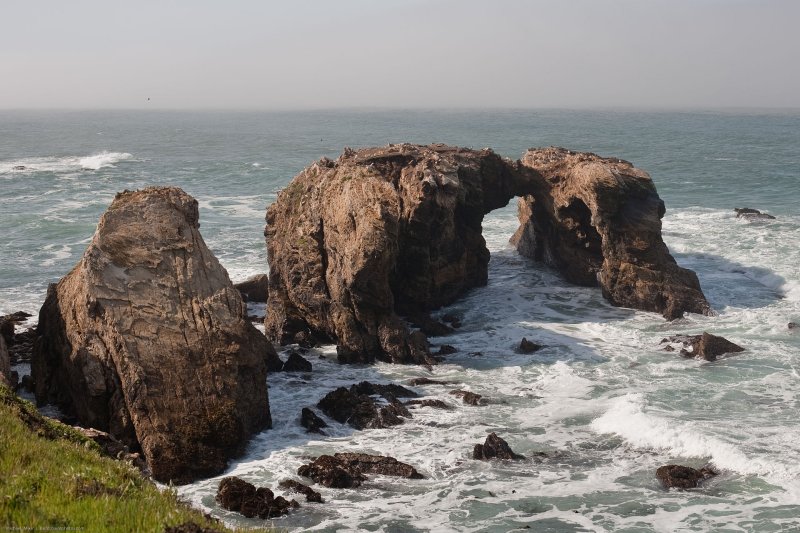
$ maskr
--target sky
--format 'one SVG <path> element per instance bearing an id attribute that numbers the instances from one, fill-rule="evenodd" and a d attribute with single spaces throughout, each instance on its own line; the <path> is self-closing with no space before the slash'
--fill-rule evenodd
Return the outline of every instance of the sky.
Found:
<path id="1" fill-rule="evenodd" d="M 56 0 L 2 0 L 0 7 L 0 108 L 136 109 L 499 108 L 800 108 L 800 0 L 294 0 L 160 1 Z"/>

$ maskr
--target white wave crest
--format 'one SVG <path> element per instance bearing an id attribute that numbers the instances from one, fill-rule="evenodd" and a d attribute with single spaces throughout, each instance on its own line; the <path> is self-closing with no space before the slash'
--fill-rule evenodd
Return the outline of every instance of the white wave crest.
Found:
<path id="1" fill-rule="evenodd" d="M 721 439 L 704 434 L 701 428 L 690 422 L 681 422 L 664 418 L 645 412 L 646 401 L 641 393 L 632 393 L 615 399 L 610 409 L 592 422 L 592 428 L 599 433 L 615 433 L 636 448 L 662 450 L 674 456 L 708 458 L 716 467 L 744 474 L 763 475 L 774 475 L 785 478 L 796 478 L 800 473 L 796 468 L 748 456 L 736 446 Z"/>
<path id="2" fill-rule="evenodd" d="M 114 152 L 104 151 L 96 154 L 85 156 L 41 157 L 24 158 L 10 161 L 0 161 L 0 174 L 26 174 L 38 172 L 66 173 L 87 170 L 96 170 L 108 167 L 113 167 L 116 163 L 133 158 L 132 154 L 125 152 Z"/>

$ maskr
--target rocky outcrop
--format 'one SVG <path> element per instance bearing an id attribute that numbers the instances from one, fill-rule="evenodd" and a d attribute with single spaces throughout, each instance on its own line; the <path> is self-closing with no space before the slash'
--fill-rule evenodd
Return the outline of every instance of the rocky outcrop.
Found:
<path id="1" fill-rule="evenodd" d="M 523 354 L 529 354 L 539 350 L 544 347 L 524 337 L 523 338 L 517 348 L 517 352 Z"/>
<path id="2" fill-rule="evenodd" d="M 376 359 L 400 363 L 433 363 L 425 335 L 445 335 L 461 324 L 457 316 L 448 317 L 450 326 L 430 318 L 429 311 L 450 303 L 472 288 L 486 284 L 489 253 L 480 231 L 484 215 L 519 195 L 521 227 L 513 239 L 521 253 L 549 263 L 575 284 L 599 287 L 614 305 L 659 312 L 671 319 L 688 312 L 709 313 L 710 309 L 694 273 L 678 266 L 661 238 L 661 219 L 665 209 L 648 174 L 624 161 L 553 148 L 528 151 L 520 163 L 504 159 L 488 149 L 472 150 L 439 145 L 423 146 L 404 144 L 356 151 L 348 149 L 335 161 L 324 158 L 297 175 L 268 209 L 265 232 L 270 270 L 270 295 L 265 323 L 268 336 L 282 344 L 336 341 L 340 362 L 369 362 Z M 403 316 L 422 330 L 410 333 Z"/>
<path id="3" fill-rule="evenodd" d="M 699 470 L 690 467 L 674 465 L 666 465 L 658 468 L 656 472 L 656 476 L 665 488 L 676 488 L 685 489 L 696 488 L 702 482 L 709 478 L 717 475 L 717 472 L 708 467 L 704 467 Z"/>
<path id="4" fill-rule="evenodd" d="M 523 155 L 522 164 L 535 172 L 546 182 L 546 190 L 519 200 L 519 216 L 521 225 L 512 240 L 521 254 L 542 261 L 558 270 L 567 280 L 580 285 L 600 287 L 605 298 L 615 305 L 662 313 L 668 319 L 680 318 L 684 312 L 710 314 L 710 308 L 694 272 L 678 266 L 662 239 L 660 222 L 666 210 L 649 175 L 626 161 L 556 148 L 530 149 Z"/>
<path id="5" fill-rule="evenodd" d="M 269 292 L 268 274 L 259 274 L 249 278 L 243 282 L 238 283 L 233 286 L 240 292 L 244 301 L 264 303 L 268 302 Z"/>
<path id="6" fill-rule="evenodd" d="M 287 359 L 283 364 L 281 370 L 285 372 L 312 372 L 312 364 L 298 353 L 294 351 L 292 351 Z"/>
<path id="7" fill-rule="evenodd" d="M 400 477 L 411 479 L 423 479 L 423 477 L 415 468 L 392 457 L 359 453 L 335 453 L 334 457 L 345 464 L 352 469 L 356 469 L 362 473 L 367 474 L 375 474 Z"/>
<path id="8" fill-rule="evenodd" d="M 475 444 L 473 451 L 473 459 L 480 460 L 498 459 L 517 460 L 524 459 L 524 456 L 517 454 L 513 451 L 505 440 L 497 436 L 493 431 L 487 437 L 483 444 Z"/>
<path id="9" fill-rule="evenodd" d="M 107 431 L 136 451 L 141 450 L 156 480 L 180 483 L 222 472 L 228 458 L 241 451 L 249 435 L 271 425 L 266 386 L 266 360 L 278 359 L 270 343 L 245 319 L 244 304 L 225 271 L 206 246 L 200 234 L 197 202 L 178 188 L 152 188 L 118 194 L 99 223 L 91 243 L 76 268 L 50 289 L 39 316 L 38 334 L 32 366 L 38 403 L 56 403 L 76 415 L 82 425 Z"/>
<path id="10" fill-rule="evenodd" d="M 337 453 L 332 456 L 328 455 L 320 456 L 311 463 L 301 466 L 298 470 L 299 475 L 311 478 L 316 482 L 331 488 L 356 488 L 368 479 L 364 474 L 375 474 L 400 477 L 411 479 L 422 479 L 423 477 L 415 468 L 392 457 L 357 453 Z"/>
<path id="11" fill-rule="evenodd" d="M 240 513 L 248 518 L 258 517 L 262 519 L 272 518 L 288 514 L 291 509 L 299 508 L 299 504 L 294 500 L 287 500 L 280 496 L 276 497 L 272 491 L 265 487 L 257 487 L 237 477 L 225 477 L 219 484 L 216 499 L 224 509 Z"/>
<path id="12" fill-rule="evenodd" d="M 299 493 L 305 495 L 307 502 L 324 503 L 321 494 L 304 484 L 294 480 L 286 479 L 279 482 L 279 488 L 292 492 Z"/>
<path id="13" fill-rule="evenodd" d="M 468 391 L 462 390 L 452 390 L 448 394 L 461 398 L 464 404 L 476 406 L 485 405 L 486 401 L 483 399 L 482 395 Z"/>
<path id="14" fill-rule="evenodd" d="M 736 217 L 751 221 L 754 220 L 772 220 L 776 219 L 776 217 L 752 208 L 735 208 L 734 210 L 736 213 Z"/>
<path id="15" fill-rule="evenodd" d="M 396 397 L 413 397 L 417 394 L 398 385 L 377 385 L 367 382 L 362 382 L 349 388 L 340 387 L 329 393 L 318 402 L 317 406 L 328 416 L 341 423 L 346 423 L 355 429 L 384 428 L 402 424 L 404 418 L 411 418 L 411 415 L 403 404 L 398 401 Z M 371 397 L 374 395 L 381 395 L 387 400 L 388 404 L 382 404 Z"/>
<path id="16" fill-rule="evenodd" d="M 671 344 L 679 344 L 683 346 L 679 353 L 681 356 L 689 358 L 691 357 L 703 359 L 710 361 L 715 361 L 717 357 L 726 353 L 736 353 L 744 351 L 744 348 L 722 337 L 703 332 L 701 335 L 677 335 L 662 339 L 661 344 L 667 343 L 665 350 L 670 351 L 674 350 Z"/>

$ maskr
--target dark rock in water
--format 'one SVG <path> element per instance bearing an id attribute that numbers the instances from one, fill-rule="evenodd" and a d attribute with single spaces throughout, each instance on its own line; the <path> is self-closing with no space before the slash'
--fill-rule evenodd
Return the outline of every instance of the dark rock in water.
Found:
<path id="1" fill-rule="evenodd" d="M 298 475 L 309 478 L 322 485 L 332 488 L 355 488 L 361 485 L 367 478 L 357 469 L 352 467 L 333 456 L 327 455 L 322 455 L 316 459 L 311 463 L 301 466 L 297 471 Z"/>
<path id="2" fill-rule="evenodd" d="M 265 360 L 280 360 L 268 340 L 245 318 L 245 306 L 224 269 L 205 244 L 199 230 L 199 203 L 179 188 L 157 187 L 119 193 L 99 221 L 93 240 L 74 269 L 50 289 L 39 315 L 32 367 L 37 403 L 57 403 L 66 412 L 74 412 L 82 426 L 106 431 L 133 449 L 140 449 L 156 481 L 182 483 L 224 472 L 228 459 L 242 452 L 250 436 L 271 425 L 266 383 L 267 371 Z"/>
<path id="3" fill-rule="evenodd" d="M 773 216 L 755 209 L 747 208 L 735 208 L 734 210 L 737 214 L 737 218 L 743 218 L 749 220 L 773 220 L 777 218 Z"/>
<path id="4" fill-rule="evenodd" d="M 244 301 L 265 303 L 268 301 L 269 291 L 269 278 L 267 274 L 259 274 L 249 278 L 245 281 L 233 285 L 240 293 Z"/>
<path id="5" fill-rule="evenodd" d="M 222 507 L 228 510 L 240 513 L 249 518 L 257 517 L 264 519 L 285 515 L 292 509 L 300 507 L 295 500 L 288 501 L 282 497 L 275 497 L 273 492 L 269 489 L 264 487 L 257 488 L 253 485 L 237 477 L 227 477 L 222 479 L 218 487 L 216 499 Z"/>
<path id="6" fill-rule="evenodd" d="M 454 347 L 450 345 L 440 345 L 438 352 L 437 350 L 437 355 L 448 355 L 453 354 L 458 352 L 458 350 Z"/>
<path id="7" fill-rule="evenodd" d="M 473 451 L 473 459 L 479 460 L 500 459 L 506 459 L 515 460 L 524 459 L 524 456 L 517 454 L 513 451 L 505 440 L 499 437 L 493 432 L 487 436 L 484 444 L 475 444 Z"/>
<path id="8" fill-rule="evenodd" d="M 306 428 L 308 433 L 316 433 L 324 435 L 326 434 L 321 429 L 328 426 L 326 422 L 312 411 L 310 408 L 303 408 L 301 412 L 301 425 Z"/>
<path id="9" fill-rule="evenodd" d="M 279 483 L 279 487 L 285 490 L 298 493 L 305 495 L 307 502 L 324 503 L 321 494 L 304 484 L 294 480 L 286 479 Z"/>
<path id="10" fill-rule="evenodd" d="M 13 167 L 12 170 L 17 171 L 23 171 L 27 169 L 27 167 L 23 165 L 17 165 Z"/>
<path id="11" fill-rule="evenodd" d="M 665 488 L 674 488 L 687 489 L 696 488 L 702 481 L 719 474 L 710 468 L 704 467 L 699 470 L 689 467 L 671 464 L 659 467 L 656 472 L 656 476 Z"/>
<path id="12" fill-rule="evenodd" d="M 449 410 L 453 408 L 443 401 L 438 399 L 423 399 L 421 400 L 411 400 L 407 402 L 406 401 L 406 405 L 417 405 L 421 407 L 431 407 L 435 408 Z"/>
<path id="13" fill-rule="evenodd" d="M 453 390 L 448 393 L 462 399 L 463 403 L 474 406 L 485 405 L 485 401 L 482 397 L 482 395 L 467 391 L 461 390 Z"/>
<path id="14" fill-rule="evenodd" d="M 179 525 L 166 527 L 164 530 L 164 533 L 219 533 L 218 529 L 207 528 L 200 525 L 194 522 L 186 522 Z"/>
<path id="15" fill-rule="evenodd" d="M 291 351 L 287 360 L 282 367 L 282 371 L 287 372 L 312 372 L 312 364 L 298 353 L 294 351 Z"/>
<path id="16" fill-rule="evenodd" d="M 349 389 L 340 387 L 324 396 L 317 405 L 325 414 L 341 423 L 345 423 L 357 429 L 376 428 L 384 428 L 404 423 L 401 417 L 412 417 L 407 409 L 395 399 L 390 399 L 388 405 L 382 406 L 376 403 L 370 395 L 358 392 L 358 386 L 354 385 Z"/>
<path id="17" fill-rule="evenodd" d="M 798 324 L 794 322 L 789 322 L 787 325 L 788 329 L 793 330 L 795 330 L 800 329 L 800 324 Z"/>
<path id="18" fill-rule="evenodd" d="M 662 339 L 661 343 L 679 343 L 683 344 L 685 348 L 680 350 L 680 356 L 700 358 L 710 361 L 714 361 L 720 355 L 727 353 L 736 353 L 744 351 L 745 349 L 721 337 L 704 332 L 700 335 L 677 335 Z M 669 351 L 673 351 L 674 347 L 668 346 L 663 349 Z"/>
<path id="19" fill-rule="evenodd" d="M 433 337 L 445 336 L 453 333 L 454 329 L 426 314 L 421 314 L 410 318 L 413 325 L 420 328 L 420 329 L 425 335 Z"/>
<path id="20" fill-rule="evenodd" d="M 418 378 L 413 378 L 408 381 L 408 384 L 412 386 L 427 385 L 450 385 L 452 382 L 442 381 L 436 380 L 424 377 Z"/>
<path id="21" fill-rule="evenodd" d="M 543 346 L 528 340 L 527 338 L 523 337 L 518 347 L 517 352 L 524 354 L 529 354 L 539 350 L 544 347 Z"/>
<path id="22" fill-rule="evenodd" d="M 411 479 L 423 479 L 423 477 L 415 468 L 392 457 L 359 453 L 335 453 L 334 457 L 348 466 L 349 468 L 354 469 L 366 474 L 375 474 L 401 477 Z"/>
<path id="23" fill-rule="evenodd" d="M 355 385 L 351 386 L 351 390 L 359 394 L 375 395 L 379 395 L 388 400 L 397 398 L 418 397 L 417 393 L 400 385 L 394 384 L 374 384 L 365 380 Z"/>

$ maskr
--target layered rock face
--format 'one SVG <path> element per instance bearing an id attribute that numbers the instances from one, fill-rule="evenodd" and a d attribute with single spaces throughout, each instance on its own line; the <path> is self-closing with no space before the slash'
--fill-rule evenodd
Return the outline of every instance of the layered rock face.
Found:
<path id="1" fill-rule="evenodd" d="M 344 152 L 335 162 L 325 158 L 298 174 L 267 211 L 266 235 L 270 268 L 270 293 L 265 324 L 268 336 L 282 343 L 305 342 L 310 338 L 337 342 L 340 362 L 367 362 L 377 359 L 400 362 L 428 362 L 427 338 L 420 332 L 411 334 L 400 316 L 414 317 L 452 302 L 469 289 L 486 283 L 489 254 L 480 230 L 484 215 L 521 195 L 521 226 L 513 240 L 521 253 L 544 261 L 561 271 L 570 282 L 599 287 L 613 304 L 662 313 L 672 319 L 686 311 L 702 313 L 710 311 L 694 272 L 678 267 L 661 238 L 661 219 L 665 210 L 649 175 L 626 162 L 555 148 L 528 151 L 521 162 L 512 162 L 487 149 L 478 151 L 439 145 L 421 146 L 404 144 Z"/>
<path id="2" fill-rule="evenodd" d="M 521 162 L 524 166 L 533 170 L 547 182 L 546 192 L 523 197 L 519 203 L 520 227 L 512 239 L 521 254 L 543 261 L 560 271 L 567 280 L 580 285 L 600 286 L 605 297 L 614 305 L 662 313 L 668 319 L 679 318 L 685 312 L 707 314 L 711 311 L 694 272 L 678 266 L 661 238 L 661 220 L 666 210 L 649 175 L 626 161 L 556 148 L 527 150 Z"/>
<path id="3" fill-rule="evenodd" d="M 267 211 L 266 235 L 270 268 L 270 294 L 265 325 L 269 336 L 282 343 L 296 342 L 298 335 L 337 341 L 340 361 L 368 362 L 377 359 L 399 362 L 424 362 L 427 357 L 427 342 L 423 334 L 411 335 L 398 314 L 409 315 L 449 304 L 470 288 L 486 284 L 489 254 L 480 230 L 484 214 L 504 205 L 514 196 L 532 192 L 525 171 L 487 149 L 478 151 L 438 145 L 420 146 L 403 144 L 357 151 L 347 150 L 335 161 L 323 159 L 298 174 Z"/>
<path id="4" fill-rule="evenodd" d="M 240 451 L 249 435 L 271 425 L 266 385 L 266 362 L 278 358 L 269 341 L 246 320 L 242 299 L 226 272 L 206 246 L 200 234 L 197 201 L 178 188 L 152 188 L 118 194 L 101 220 L 91 243 L 77 266 L 49 291 L 40 315 L 32 368 L 38 402 L 53 402 L 74 413 L 83 425 L 107 431 L 135 449 L 141 449 L 155 479 L 179 483 L 222 472 L 228 458 Z"/>

